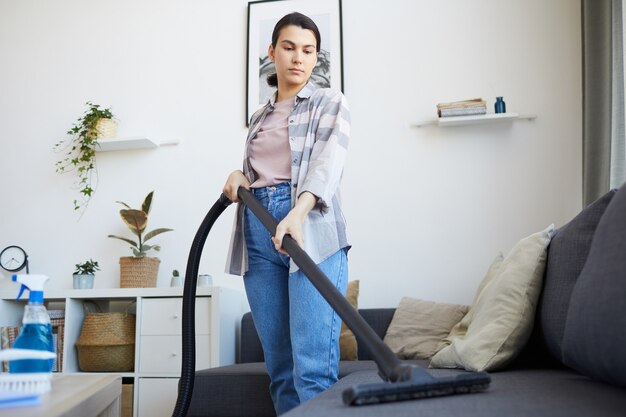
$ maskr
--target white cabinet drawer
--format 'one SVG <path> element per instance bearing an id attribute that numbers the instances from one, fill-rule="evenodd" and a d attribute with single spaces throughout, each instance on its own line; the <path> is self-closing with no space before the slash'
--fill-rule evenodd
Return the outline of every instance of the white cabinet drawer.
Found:
<path id="1" fill-rule="evenodd" d="M 140 342 L 139 373 L 171 374 L 180 375 L 181 370 L 182 350 L 182 338 L 179 336 L 141 336 Z M 196 370 L 206 369 L 210 367 L 210 335 L 200 335 L 196 337 Z"/>
<path id="2" fill-rule="evenodd" d="M 176 402 L 178 390 L 178 378 L 139 378 L 138 395 L 138 417 L 171 417 Z"/>
<path id="3" fill-rule="evenodd" d="M 182 298 L 151 298 L 143 300 L 141 318 L 141 335 L 178 335 L 182 334 Z M 202 334 L 206 335 L 210 333 L 210 297 L 199 297 L 196 299 L 195 314 L 196 318 L 195 325 L 196 334 Z"/>

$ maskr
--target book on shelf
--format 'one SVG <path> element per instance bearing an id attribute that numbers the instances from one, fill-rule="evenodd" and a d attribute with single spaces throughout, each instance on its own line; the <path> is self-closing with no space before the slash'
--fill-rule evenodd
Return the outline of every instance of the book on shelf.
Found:
<path id="1" fill-rule="evenodd" d="M 480 98 L 437 104 L 437 113 L 439 117 L 449 117 L 462 116 L 486 114 L 486 101 Z"/>
<path id="2" fill-rule="evenodd" d="M 59 365 L 58 354 L 58 348 L 57 350 L 58 342 L 58 334 L 53 332 L 52 336 L 53 340 L 53 347 L 54 353 L 58 356 L 54 359 L 53 363 L 52 372 L 59 372 L 58 365 Z"/>
<path id="3" fill-rule="evenodd" d="M 62 372 L 63 370 L 63 360 L 64 354 L 63 356 L 64 338 L 64 324 L 58 325 L 57 353 L 58 371 L 58 372 Z"/>
<path id="4" fill-rule="evenodd" d="M 0 349 L 7 349 L 9 348 L 8 343 L 8 334 L 6 328 L 7 327 L 1 327 L 0 330 Z M 8 364 L 7 362 L 3 362 L 1 363 L 2 367 L 2 372 L 8 372 Z"/>
<path id="5" fill-rule="evenodd" d="M 2 349 L 10 349 L 13 345 L 18 335 L 20 330 L 20 326 L 5 326 L 0 328 L 1 341 L 0 341 Z M 8 363 L 3 361 L 3 371 L 8 373 Z"/>
<path id="6" fill-rule="evenodd" d="M 57 356 L 53 366 L 53 372 L 62 372 L 63 358 L 63 344 L 64 334 L 65 314 L 65 310 L 61 309 L 56 309 L 54 310 L 49 310 L 48 313 L 50 317 L 53 337 L 53 342 L 54 350 Z"/>
<path id="7" fill-rule="evenodd" d="M 475 108 L 455 109 L 445 109 L 440 111 L 439 117 L 448 117 L 461 116 L 478 115 L 482 115 L 486 114 L 486 107 L 473 107 Z"/>

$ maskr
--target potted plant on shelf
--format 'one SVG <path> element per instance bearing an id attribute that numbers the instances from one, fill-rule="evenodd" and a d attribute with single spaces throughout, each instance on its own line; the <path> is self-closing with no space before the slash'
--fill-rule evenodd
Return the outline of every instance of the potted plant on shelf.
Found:
<path id="1" fill-rule="evenodd" d="M 135 240 L 108 234 L 108 237 L 121 240 L 130 244 L 133 256 L 125 257 L 120 257 L 120 288 L 155 287 L 160 261 L 157 257 L 150 257 L 146 254 L 151 250 L 160 251 L 160 245 L 150 245 L 145 242 L 159 235 L 174 230 L 167 228 L 159 228 L 146 233 L 145 232 L 147 225 L 149 212 L 151 208 L 154 190 L 146 196 L 140 209 L 134 209 L 124 202 L 116 201 L 126 207 L 120 210 L 120 216 L 124 222 L 135 236 Z"/>
<path id="2" fill-rule="evenodd" d="M 74 209 L 78 210 L 86 208 L 97 186 L 96 151 L 97 139 L 107 137 L 115 137 L 117 133 L 117 125 L 110 108 L 102 109 L 100 105 L 87 102 L 88 108 L 67 133 L 71 137 L 56 143 L 53 149 L 57 152 L 64 152 L 64 157 L 55 163 L 56 171 L 61 174 L 74 171 L 77 176 L 75 184 L 79 191 L 80 197 L 74 200 Z"/>
<path id="3" fill-rule="evenodd" d="M 178 270 L 174 269 L 172 273 L 170 284 L 171 287 L 179 287 L 183 285 L 183 281 Z"/>
<path id="4" fill-rule="evenodd" d="M 94 260 L 90 259 L 82 263 L 76 264 L 76 269 L 73 275 L 73 288 L 78 289 L 89 289 L 93 288 L 94 280 L 96 271 L 100 270 L 100 268 L 97 261 L 92 261 Z"/>

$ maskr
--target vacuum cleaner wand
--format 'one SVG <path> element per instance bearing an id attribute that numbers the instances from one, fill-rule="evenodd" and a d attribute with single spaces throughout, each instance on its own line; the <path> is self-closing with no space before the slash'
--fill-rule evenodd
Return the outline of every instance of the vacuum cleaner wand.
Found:
<path id="1" fill-rule="evenodd" d="M 281 246 L 290 256 L 296 264 L 305 274 L 316 288 L 333 308 L 350 329 L 359 337 L 376 360 L 381 376 L 385 380 L 394 382 L 409 379 L 411 367 L 403 364 L 391 350 L 384 344 L 373 330 L 361 317 L 313 261 L 291 236 L 285 235 Z M 243 188 L 240 188 L 238 193 L 239 197 L 261 222 L 273 237 L 276 231 L 277 221 L 259 202 L 252 194 Z"/>
<path id="2" fill-rule="evenodd" d="M 392 383 L 383 383 L 354 386 L 343 392 L 344 404 L 359 405 L 463 393 L 478 392 L 487 389 L 490 383 L 490 376 L 484 372 L 474 373 L 465 373 L 452 377 L 435 378 L 423 368 L 403 363 L 379 337 L 306 253 L 290 235 L 284 235 L 282 247 L 341 318 L 355 335 L 364 345 L 376 362 L 381 378 Z M 247 189 L 240 187 L 237 195 L 270 232 L 273 237 L 276 231 L 277 221 Z"/>

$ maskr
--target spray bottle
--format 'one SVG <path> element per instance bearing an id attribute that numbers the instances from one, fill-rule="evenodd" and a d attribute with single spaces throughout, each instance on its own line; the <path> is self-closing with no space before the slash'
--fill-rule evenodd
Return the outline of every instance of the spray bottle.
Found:
<path id="1" fill-rule="evenodd" d="M 44 285 L 49 278 L 43 275 L 35 275 L 27 274 L 25 275 L 12 275 L 12 281 L 21 283 L 20 291 L 17 297 L 18 301 L 25 289 L 29 289 L 29 300 L 25 308 L 23 319 L 23 325 L 21 330 L 13 345 L 14 348 L 29 349 L 54 352 L 51 323 L 48 313 L 43 303 L 44 299 L 43 292 Z M 53 365 L 53 359 L 28 359 L 26 360 L 17 360 L 9 362 L 9 372 L 14 373 L 45 372 L 51 372 Z"/>

